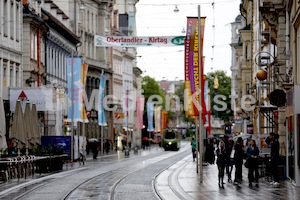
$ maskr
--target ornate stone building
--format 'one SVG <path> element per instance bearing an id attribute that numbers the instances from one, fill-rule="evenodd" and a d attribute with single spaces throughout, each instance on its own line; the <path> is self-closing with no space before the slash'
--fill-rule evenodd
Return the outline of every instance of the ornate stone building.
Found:
<path id="1" fill-rule="evenodd" d="M 290 0 L 262 0 L 258 1 L 242 0 L 240 8 L 241 14 L 246 18 L 246 26 L 249 25 L 250 37 L 250 48 L 248 52 L 252 54 L 250 58 L 250 74 L 252 78 L 250 86 L 251 93 L 255 100 L 251 105 L 256 106 L 252 112 L 254 125 L 254 133 L 261 134 L 260 136 L 266 136 L 271 132 L 279 133 L 280 149 L 280 155 L 286 157 L 280 164 L 284 171 L 284 175 L 295 185 L 300 186 L 300 162 L 299 124 L 300 104 L 298 98 L 300 90 L 299 87 L 299 69 L 298 55 L 299 49 L 299 13 L 300 13 L 299 2 Z M 241 87 L 245 87 L 243 82 Z"/>

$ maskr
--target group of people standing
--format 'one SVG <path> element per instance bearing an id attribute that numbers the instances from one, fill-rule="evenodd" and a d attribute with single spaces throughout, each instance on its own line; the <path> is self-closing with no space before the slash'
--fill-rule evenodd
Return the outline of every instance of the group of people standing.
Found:
<path id="1" fill-rule="evenodd" d="M 231 183 L 232 181 L 232 176 L 233 166 L 235 166 L 235 175 L 234 179 L 233 184 L 237 186 L 241 184 L 243 179 L 242 174 L 244 159 L 246 159 L 247 166 L 248 170 L 248 174 L 249 186 L 253 184 L 258 188 L 259 178 L 259 172 L 258 168 L 259 164 L 259 149 L 256 144 L 256 140 L 251 140 L 249 145 L 246 148 L 243 143 L 243 140 L 240 136 L 235 143 L 231 140 L 219 140 L 219 144 L 215 151 L 217 157 L 218 175 L 218 183 L 220 188 L 224 188 L 224 182 L 225 168 L 228 178 L 228 182 Z M 278 140 L 279 138 L 278 134 L 272 132 L 267 139 L 266 142 L 271 149 L 270 158 L 270 170 L 273 180 L 271 183 L 275 186 L 278 186 L 279 179 L 277 171 L 279 156 L 279 144 Z M 193 158 L 195 160 L 195 155 L 196 147 L 194 138 L 191 143 L 192 146 Z M 215 164 L 210 161 L 209 162 L 211 164 Z"/>

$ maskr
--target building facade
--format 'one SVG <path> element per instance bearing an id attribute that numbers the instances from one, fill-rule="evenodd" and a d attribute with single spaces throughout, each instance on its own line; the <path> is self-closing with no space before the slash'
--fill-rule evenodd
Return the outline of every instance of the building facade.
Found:
<path id="1" fill-rule="evenodd" d="M 300 187 L 300 180 L 299 121 L 299 102 L 296 98 L 299 92 L 298 81 L 299 68 L 298 55 L 299 39 L 298 35 L 299 21 L 299 2 L 289 0 L 283 1 L 284 0 L 273 1 L 267 0 L 253 1 L 243 0 L 240 7 L 241 15 L 245 17 L 246 21 L 246 26 L 249 25 L 251 47 L 249 52 L 251 53 L 250 74 L 252 78 L 250 85 L 251 93 L 255 100 L 252 105 L 256 107 L 250 114 L 254 124 L 254 133 L 257 133 L 261 137 L 267 136 L 271 131 L 279 134 L 280 150 L 280 155 L 284 158 L 281 162 L 281 167 L 283 167 L 284 175 L 294 184 Z M 242 76 L 242 81 L 240 87 L 245 87 L 246 80 Z M 243 52 L 244 57 L 247 52 Z"/>
<path id="2" fill-rule="evenodd" d="M 23 39 L 22 35 L 23 29 L 22 5 L 20 1 L 11 1 L 5 0 L 0 2 L 0 60 L 0 97 L 3 98 L 6 117 L 6 133 L 9 133 L 10 121 L 9 96 L 9 87 L 21 87 L 23 84 L 23 78 L 22 49 L 22 45 Z"/>

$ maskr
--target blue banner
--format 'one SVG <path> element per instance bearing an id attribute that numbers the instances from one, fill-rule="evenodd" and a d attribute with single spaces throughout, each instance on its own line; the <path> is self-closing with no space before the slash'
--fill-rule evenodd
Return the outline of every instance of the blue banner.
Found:
<path id="1" fill-rule="evenodd" d="M 147 105 L 147 110 L 148 124 L 147 131 L 154 131 L 153 121 L 154 109 L 154 104 L 152 102 L 148 102 Z"/>
<path id="2" fill-rule="evenodd" d="M 66 59 L 67 69 L 67 77 L 68 97 L 68 122 L 71 122 L 73 118 L 73 122 L 82 121 L 81 116 L 82 103 L 81 98 L 82 100 L 82 94 L 83 86 L 81 78 L 82 74 L 81 66 L 82 62 L 81 58 L 75 57 L 69 57 Z"/>
<path id="3" fill-rule="evenodd" d="M 104 107 L 103 103 L 105 87 L 106 80 L 106 76 L 102 74 L 101 73 L 100 78 L 99 90 L 98 105 L 98 122 L 99 126 L 107 126 L 105 115 Z"/>

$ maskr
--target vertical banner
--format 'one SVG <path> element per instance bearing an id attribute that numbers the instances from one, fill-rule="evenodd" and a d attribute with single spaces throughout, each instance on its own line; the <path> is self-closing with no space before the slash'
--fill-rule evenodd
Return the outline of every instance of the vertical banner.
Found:
<path id="1" fill-rule="evenodd" d="M 162 111 L 162 115 L 161 120 L 162 121 L 161 126 L 161 133 L 163 133 L 164 129 L 168 127 L 167 126 L 168 112 L 166 111 Z"/>
<path id="2" fill-rule="evenodd" d="M 204 125 L 210 135 L 211 124 L 210 117 L 210 96 L 209 85 L 208 80 L 205 80 L 204 87 L 204 97 L 206 109 L 204 114 L 203 112 L 203 116 L 205 116 L 205 123 Z"/>
<path id="3" fill-rule="evenodd" d="M 154 118 L 155 128 L 155 132 L 160 132 L 161 130 L 161 106 L 155 106 L 154 109 Z"/>
<path id="4" fill-rule="evenodd" d="M 99 91 L 98 100 L 98 122 L 99 126 L 107 126 L 105 115 L 103 102 L 104 96 L 105 86 L 106 80 L 106 76 L 103 74 L 101 74 L 100 77 Z"/>
<path id="5" fill-rule="evenodd" d="M 88 123 L 88 120 L 85 107 L 84 100 L 84 93 L 86 86 L 86 79 L 88 71 L 88 64 L 82 64 L 82 75 L 81 79 L 82 83 L 82 87 L 83 87 L 81 91 L 81 116 L 82 122 Z"/>
<path id="6" fill-rule="evenodd" d="M 186 115 L 191 116 L 198 116 L 199 112 L 197 107 L 201 107 L 205 104 L 199 105 L 199 98 L 203 98 L 203 88 L 204 87 L 200 88 L 200 80 L 203 84 L 203 67 L 204 69 L 203 60 L 203 41 L 204 35 L 205 17 L 201 17 L 200 24 L 201 27 L 200 38 L 199 38 L 198 21 L 198 17 L 187 17 L 187 28 L 185 46 L 185 85 L 184 83 L 185 89 L 185 98 L 186 106 L 185 104 Z M 201 46 L 199 47 L 198 44 L 199 39 L 201 40 Z M 201 90 L 202 95 L 194 92 L 198 91 Z M 202 56 L 198 52 L 199 48 L 200 48 Z M 199 76 L 200 73 L 200 78 Z"/>
<path id="7" fill-rule="evenodd" d="M 141 129 L 143 129 L 143 120 L 144 104 L 145 100 L 144 96 L 139 96 L 137 97 L 136 106 L 136 128 Z"/>
<path id="8" fill-rule="evenodd" d="M 153 122 L 154 106 L 155 105 L 151 102 L 148 102 L 147 105 L 147 110 L 148 126 L 147 131 L 152 132 L 150 131 L 154 131 Z"/>
<path id="9" fill-rule="evenodd" d="M 73 122 L 81 121 L 81 111 L 80 113 L 82 101 L 81 103 L 82 82 L 81 79 L 82 74 L 81 63 L 82 62 L 81 58 L 75 57 L 67 57 L 66 61 L 67 67 L 67 77 L 68 97 L 68 122 L 71 122 L 73 118 Z"/>

